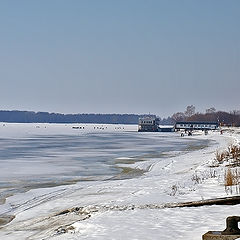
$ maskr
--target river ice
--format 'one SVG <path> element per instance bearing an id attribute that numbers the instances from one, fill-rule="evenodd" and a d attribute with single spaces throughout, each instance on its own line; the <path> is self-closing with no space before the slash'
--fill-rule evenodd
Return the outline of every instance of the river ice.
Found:
<path id="1" fill-rule="evenodd" d="M 167 203 L 183 202 L 235 195 L 239 193 L 233 187 L 232 192 L 226 190 L 223 183 L 223 167 L 213 168 L 209 167 L 214 159 L 216 150 L 225 148 L 230 144 L 239 142 L 240 136 L 235 129 L 235 132 L 227 131 L 222 135 L 218 132 L 211 132 L 207 135 L 197 133 L 191 137 L 196 140 L 211 140 L 208 147 L 197 149 L 193 151 L 187 151 L 181 154 L 176 153 L 160 161 L 154 158 L 147 161 L 139 161 L 132 164 L 131 168 L 148 170 L 141 177 L 100 181 L 85 181 L 70 185 L 33 189 L 7 197 L 5 204 L 0 205 L 0 213 L 16 215 L 15 219 L 0 229 L 0 238 L 8 240 L 23 239 L 67 239 L 117 239 L 134 239 L 138 240 L 155 239 L 174 240 L 172 239 L 200 240 L 202 235 L 209 230 L 224 230 L 226 217 L 232 215 L 240 215 L 239 206 L 209 206 L 185 208 L 170 208 L 162 207 Z M 52 132 L 57 133 L 60 128 L 53 124 Z M 15 133 L 11 131 L 4 136 L 13 137 Z M 132 125 L 129 130 L 136 131 Z M 125 126 L 124 131 L 129 127 Z M 115 131 L 116 126 L 112 126 Z"/>

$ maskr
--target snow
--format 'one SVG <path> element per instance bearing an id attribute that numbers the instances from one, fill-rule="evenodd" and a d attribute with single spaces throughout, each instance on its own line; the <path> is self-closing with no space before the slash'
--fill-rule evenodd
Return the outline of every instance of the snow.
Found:
<path id="1" fill-rule="evenodd" d="M 213 168 L 209 167 L 214 159 L 216 150 L 225 148 L 230 144 L 240 142 L 239 130 L 230 131 L 225 131 L 223 135 L 218 132 L 211 132 L 207 135 L 199 133 L 191 137 L 195 139 L 208 139 L 212 141 L 207 148 L 199 149 L 182 154 L 178 154 L 160 161 L 150 160 L 150 162 L 135 162 L 132 167 L 138 169 L 149 170 L 139 177 L 130 179 L 83 182 L 72 185 L 40 189 L 35 189 L 8 197 L 5 204 L 0 207 L 2 213 L 8 214 L 10 210 L 16 216 L 14 220 L 0 230 L 0 238 L 8 240 L 23 239 L 48 239 L 52 240 L 95 239 L 110 240 L 131 239 L 144 240 L 160 239 L 171 240 L 175 239 L 194 240 L 200 240 L 203 234 L 208 231 L 221 231 L 225 229 L 225 220 L 227 216 L 240 215 L 239 206 L 211 206 L 176 208 L 168 208 L 164 207 L 166 203 L 184 202 L 236 195 L 238 193 L 233 190 L 232 195 L 226 191 L 223 182 L 223 167 Z M 69 133 L 65 125 L 56 125 L 37 124 L 41 127 L 36 129 L 36 123 L 22 131 L 27 135 L 30 130 L 44 135 L 45 127 L 53 134 L 57 134 L 61 128 L 63 134 Z M 104 125 L 105 131 L 128 131 L 136 131 L 136 126 L 110 126 Z M 18 126 L 13 124 L 15 130 L 4 130 L 2 135 L 13 137 Z M 78 129 L 73 129 L 77 134 Z M 89 124 L 85 127 L 90 129 Z M 59 214 L 66 210 L 70 211 Z"/>

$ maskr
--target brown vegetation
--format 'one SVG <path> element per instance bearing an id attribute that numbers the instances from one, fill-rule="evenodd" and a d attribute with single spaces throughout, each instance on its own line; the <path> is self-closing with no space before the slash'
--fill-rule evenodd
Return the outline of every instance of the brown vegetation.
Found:
<path id="1" fill-rule="evenodd" d="M 198 113 L 200 112 L 195 113 L 195 106 L 191 105 L 187 107 L 185 112 L 180 112 L 174 113 L 171 117 L 173 121 L 188 121 L 213 122 L 217 122 L 222 126 L 240 126 L 240 111 L 234 110 L 229 112 L 219 111 L 215 111 L 217 110 L 213 107 L 206 109 L 206 113 Z"/>
<path id="2" fill-rule="evenodd" d="M 206 114 L 199 113 L 195 114 L 190 117 L 189 117 L 185 120 L 190 121 L 197 121 L 214 122 L 219 122 L 222 126 L 226 125 L 227 126 L 240 126 L 240 116 L 238 112 L 237 113 L 233 112 L 227 113 L 229 112 L 217 111 L 219 112 L 205 113 Z"/>
<path id="3" fill-rule="evenodd" d="M 224 183 L 226 192 L 232 193 L 233 189 L 233 186 L 235 186 L 237 194 L 238 192 L 239 194 L 240 186 L 240 169 L 239 171 L 240 163 L 240 146 L 238 145 L 230 145 L 227 149 L 227 150 L 221 152 L 217 151 L 216 154 L 216 159 L 217 165 L 222 164 L 227 161 L 227 169 L 225 170 L 224 179 Z"/>
<path id="4" fill-rule="evenodd" d="M 227 150 L 220 152 L 221 151 L 217 151 L 215 157 L 218 164 L 222 164 L 225 161 L 227 161 L 229 166 L 233 167 L 240 166 L 240 146 L 238 145 L 230 145 L 227 149 Z"/>
<path id="5" fill-rule="evenodd" d="M 230 186 L 235 185 L 235 178 L 233 173 L 231 169 L 229 167 L 225 172 L 225 176 L 224 181 L 225 179 L 224 184 L 226 186 Z"/>
<path id="6" fill-rule="evenodd" d="M 222 152 L 217 151 L 216 154 L 216 159 L 219 164 L 222 164 L 226 158 L 227 151 L 226 153 L 226 151 Z"/>
<path id="7" fill-rule="evenodd" d="M 224 180 L 225 190 L 227 193 L 231 193 L 232 195 L 233 190 L 233 186 L 235 186 L 235 190 L 239 195 L 240 189 L 240 173 L 239 169 L 235 168 L 234 169 L 228 168 L 225 172 Z"/>

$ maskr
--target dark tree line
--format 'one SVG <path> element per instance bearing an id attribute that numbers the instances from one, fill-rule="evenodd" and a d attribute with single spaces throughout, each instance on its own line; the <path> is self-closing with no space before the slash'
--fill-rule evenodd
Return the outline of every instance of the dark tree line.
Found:
<path id="1" fill-rule="evenodd" d="M 55 113 L 43 112 L 21 111 L 0 111 L 0 122 L 26 123 L 91 123 L 114 124 L 137 124 L 139 117 L 143 117 L 145 115 L 129 114 L 65 114 Z"/>
<path id="2" fill-rule="evenodd" d="M 22 111 L 6 111 L 2 110 L 0 113 L 0 122 L 27 123 L 88 123 L 111 124 L 137 124 L 140 117 L 146 116 L 147 115 L 129 114 L 65 114 L 44 112 Z M 180 112 L 174 113 L 171 117 L 160 119 L 160 124 L 165 125 L 173 125 L 177 121 L 193 121 L 214 122 L 218 122 L 223 125 L 234 126 L 240 126 L 240 111 L 230 111 L 232 112 L 217 111 L 213 108 L 206 109 L 206 113 L 195 113 L 195 108 L 193 105 L 187 106 L 187 107 L 185 112 Z"/>

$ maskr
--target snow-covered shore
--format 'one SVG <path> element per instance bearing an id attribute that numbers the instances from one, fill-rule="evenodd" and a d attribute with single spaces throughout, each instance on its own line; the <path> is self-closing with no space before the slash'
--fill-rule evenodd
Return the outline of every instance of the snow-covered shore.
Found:
<path id="1" fill-rule="evenodd" d="M 240 135 L 235 129 L 234 132 L 227 131 L 222 135 L 218 132 L 210 132 L 208 136 L 195 134 L 192 138 L 212 140 L 209 147 L 193 151 L 151 163 L 141 162 L 134 163 L 132 167 L 148 171 L 141 177 L 130 179 L 101 181 L 97 182 L 83 182 L 74 185 L 32 190 L 9 197 L 6 201 L 6 206 L 16 207 L 15 219 L 0 229 L 0 238 L 8 240 L 21 239 L 70 239 L 140 239 L 164 239 L 171 240 L 176 239 L 195 240 L 200 239 L 203 234 L 210 230 L 223 230 L 225 226 L 225 217 L 232 215 L 239 215 L 240 211 L 237 206 L 210 206 L 186 208 L 162 208 L 165 203 L 183 202 L 228 196 L 223 183 L 223 169 L 209 167 L 214 159 L 217 149 L 224 149 L 230 144 L 240 142 Z M 236 194 L 233 190 L 232 194 Z"/>

